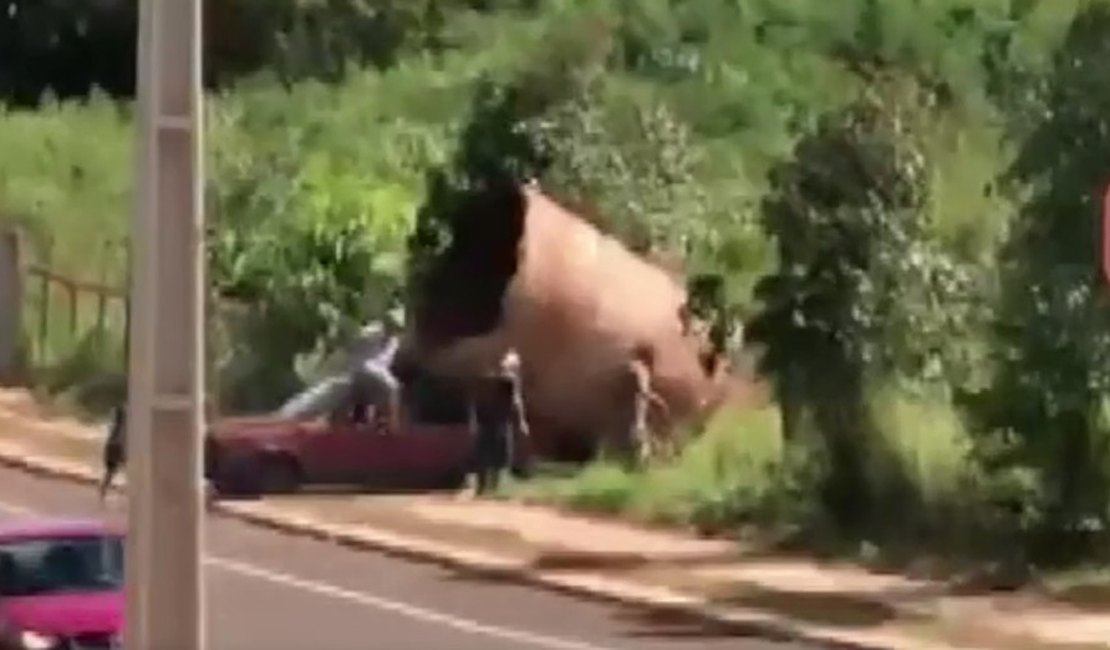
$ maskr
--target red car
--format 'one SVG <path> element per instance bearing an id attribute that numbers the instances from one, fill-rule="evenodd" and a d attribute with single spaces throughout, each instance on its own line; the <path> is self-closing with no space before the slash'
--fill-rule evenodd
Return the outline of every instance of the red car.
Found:
<path id="1" fill-rule="evenodd" d="M 449 393 L 431 391 L 422 404 L 406 398 L 405 419 L 407 424 L 402 431 L 390 431 L 378 422 L 354 423 L 348 408 L 338 406 L 329 417 L 300 414 L 296 399 L 275 415 L 229 418 L 218 421 L 207 436 L 205 474 L 218 496 L 292 492 L 306 485 L 359 485 L 393 488 L 455 489 L 464 483 L 471 455 L 473 435 L 468 426 L 466 405 Z M 513 465 L 525 467 L 530 453 L 524 444 L 516 444 Z"/>
<path id="2" fill-rule="evenodd" d="M 355 424 L 351 422 L 306 421 L 276 417 L 229 418 L 219 422 L 210 435 L 206 451 L 206 476 L 218 493 L 229 494 L 291 492 L 306 484 L 356 484 L 440 487 L 460 486 L 464 482 L 471 445 L 467 427 L 417 424 L 402 432 L 390 432 L 375 424 Z"/>
<path id="3" fill-rule="evenodd" d="M 0 525 L 0 648 L 16 650 L 110 650 L 118 647 L 124 617 L 123 572 L 123 532 L 99 521 L 69 520 L 44 520 Z"/>

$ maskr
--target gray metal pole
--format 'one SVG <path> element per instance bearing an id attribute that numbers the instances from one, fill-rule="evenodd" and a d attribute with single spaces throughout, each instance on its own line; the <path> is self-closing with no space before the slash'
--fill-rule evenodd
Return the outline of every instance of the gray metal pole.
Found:
<path id="1" fill-rule="evenodd" d="M 124 643 L 130 650 L 202 650 L 205 646 L 203 544 L 202 448 L 204 376 L 203 123 L 201 80 L 201 0 L 140 0 L 138 56 L 136 194 L 132 244 L 132 320 L 129 336 L 128 473 L 127 626 Z"/>

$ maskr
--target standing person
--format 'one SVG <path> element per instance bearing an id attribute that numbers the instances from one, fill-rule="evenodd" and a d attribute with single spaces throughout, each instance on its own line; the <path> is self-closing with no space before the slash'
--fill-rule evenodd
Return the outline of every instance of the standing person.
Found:
<path id="1" fill-rule="evenodd" d="M 109 427 L 102 456 L 102 479 L 99 486 L 99 498 L 103 502 L 115 476 L 126 461 L 126 404 L 121 404 L 113 409 L 112 418 Z"/>
<path id="2" fill-rule="evenodd" d="M 501 401 L 507 405 L 509 426 L 508 435 L 509 446 L 507 459 L 510 473 L 516 477 L 523 478 L 531 473 L 531 433 L 524 406 L 519 355 L 515 350 L 510 350 L 503 360 L 498 386 Z"/>
<path id="3" fill-rule="evenodd" d="M 652 407 L 666 416 L 669 411 L 667 404 L 657 393 L 652 386 L 652 377 L 654 369 L 654 351 L 650 345 L 639 344 L 634 347 L 628 360 L 622 370 L 619 383 L 618 406 L 620 412 L 617 444 L 621 455 L 628 461 L 634 455 L 638 463 L 647 460 L 652 454 L 653 438 L 649 421 Z"/>
<path id="4" fill-rule="evenodd" d="M 352 399 L 356 422 L 364 417 L 368 406 L 374 405 L 378 414 L 384 409 L 391 432 L 398 432 L 401 428 L 400 384 L 392 371 L 393 362 L 400 347 L 400 337 L 402 329 L 402 318 L 398 311 L 392 311 L 387 315 L 382 330 L 364 330 L 364 335 L 352 357 L 351 374 Z"/>
<path id="5" fill-rule="evenodd" d="M 526 440 L 529 434 L 519 383 L 519 356 L 511 349 L 503 358 L 497 373 L 492 377 L 483 381 L 479 389 L 477 399 L 472 402 L 472 425 L 475 434 L 473 466 L 476 477 L 476 495 L 482 495 L 498 488 L 503 470 L 511 468 L 518 473 L 524 470 L 517 462 L 514 442 Z"/>

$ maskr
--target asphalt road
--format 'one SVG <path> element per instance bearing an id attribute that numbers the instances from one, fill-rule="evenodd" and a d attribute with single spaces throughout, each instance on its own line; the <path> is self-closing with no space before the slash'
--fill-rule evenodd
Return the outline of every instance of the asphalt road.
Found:
<path id="1" fill-rule="evenodd" d="M 207 562 L 209 645 L 213 650 L 721 650 L 816 650 L 811 646 L 765 641 L 749 631 L 711 626 L 700 622 L 613 605 L 588 602 L 532 588 L 488 580 L 371 553 L 280 534 L 224 518 L 210 517 L 207 521 Z M 92 488 L 44 479 L 0 468 L 0 520 L 29 515 L 103 515 Z"/>

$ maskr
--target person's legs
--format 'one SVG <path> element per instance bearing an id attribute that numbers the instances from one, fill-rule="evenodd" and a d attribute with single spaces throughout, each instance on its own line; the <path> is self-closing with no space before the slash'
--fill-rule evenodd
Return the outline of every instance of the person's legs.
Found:
<path id="1" fill-rule="evenodd" d="M 473 437 L 469 461 L 469 470 L 470 484 L 473 488 L 473 491 L 476 495 L 480 491 L 483 483 L 482 474 L 483 465 L 482 450 L 482 432 L 478 429 Z"/>
<path id="2" fill-rule="evenodd" d="M 400 399 L 401 395 L 400 384 L 388 369 L 377 365 L 368 364 L 359 370 L 359 382 L 365 395 L 365 399 L 375 407 L 376 418 L 385 422 L 391 431 L 398 433 L 401 429 L 401 408 Z"/>
<path id="3" fill-rule="evenodd" d="M 634 447 L 637 462 L 644 463 L 652 458 L 653 450 L 653 442 L 647 420 L 649 403 L 647 395 L 639 394 L 634 397 L 633 414 L 633 420 L 630 433 L 631 442 Z"/>
<path id="4" fill-rule="evenodd" d="M 481 465 L 477 472 L 475 494 L 479 496 L 487 494 L 488 492 L 491 479 L 490 473 L 488 465 Z"/>
<path id="5" fill-rule="evenodd" d="M 481 495 L 487 494 L 496 484 L 497 465 L 492 460 L 488 447 L 479 454 L 477 472 L 476 494 Z"/>
<path id="6" fill-rule="evenodd" d="M 506 425 L 498 433 L 495 439 L 489 464 L 489 478 L 487 482 L 487 488 L 492 491 L 497 491 L 504 472 L 509 471 L 512 451 L 511 442 L 511 433 Z"/>
<path id="7" fill-rule="evenodd" d="M 105 501 L 113 479 L 113 472 L 106 470 L 103 475 L 98 488 L 98 497 L 101 502 Z"/>
<path id="8" fill-rule="evenodd" d="M 486 429 L 479 430 L 477 445 L 477 471 L 478 477 L 477 494 L 487 494 L 491 488 L 495 488 L 497 483 L 497 475 L 500 470 L 498 443 L 496 432 Z"/>
<path id="9" fill-rule="evenodd" d="M 122 462 L 122 450 L 121 445 L 114 443 L 110 443 L 106 446 L 103 461 L 103 475 L 99 487 L 98 493 L 101 501 L 105 500 L 108 490 L 109 490 Z"/>
<path id="10" fill-rule="evenodd" d="M 499 488 L 502 475 L 502 469 L 496 465 L 490 468 L 485 484 L 485 493 L 496 492 Z"/>
<path id="11" fill-rule="evenodd" d="M 639 434 L 637 430 L 635 410 L 634 406 L 626 403 L 614 414 L 610 420 L 600 446 L 602 458 L 631 468 L 635 466 L 640 457 Z"/>
<path id="12" fill-rule="evenodd" d="M 369 373 L 376 389 L 375 402 L 383 412 L 392 432 L 401 432 L 401 386 L 388 368 L 376 366 L 370 366 Z"/>

